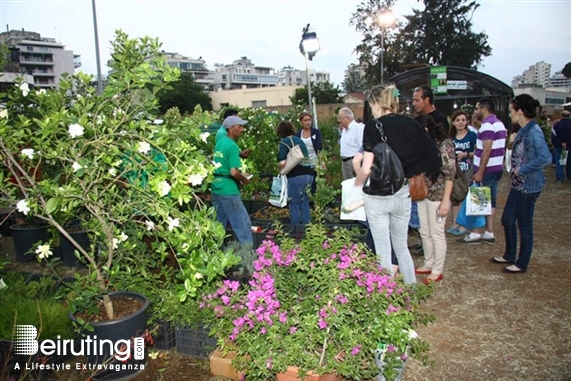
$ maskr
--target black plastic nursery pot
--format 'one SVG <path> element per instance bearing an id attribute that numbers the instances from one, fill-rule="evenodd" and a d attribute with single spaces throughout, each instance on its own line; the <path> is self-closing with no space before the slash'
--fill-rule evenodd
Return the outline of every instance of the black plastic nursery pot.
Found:
<path id="1" fill-rule="evenodd" d="M 133 292 L 124 291 L 110 293 L 111 298 L 122 297 L 133 299 L 142 304 L 141 308 L 134 313 L 125 317 L 111 321 L 89 323 L 94 328 L 93 332 L 86 331 L 83 333 L 99 344 L 104 340 L 108 340 L 114 345 L 102 345 L 103 349 L 95 354 L 85 355 L 85 361 L 86 370 L 93 380 L 124 380 L 132 378 L 144 370 L 147 360 L 146 342 L 143 337 L 146 331 L 147 315 L 147 310 L 149 306 L 149 299 L 143 295 Z M 119 352 L 120 357 L 125 357 L 126 345 L 130 345 L 129 351 L 130 355 L 126 360 L 117 359 L 115 355 Z M 74 315 L 70 313 L 70 317 L 75 323 L 79 323 Z"/>
<path id="2" fill-rule="evenodd" d="M 14 248 L 17 262 L 24 263 L 28 263 L 35 259 L 35 255 L 32 250 L 34 246 L 39 242 L 46 242 L 50 239 L 50 235 L 47 225 L 36 226 L 18 225 L 19 224 L 10 226 L 12 233 Z"/>
<path id="3" fill-rule="evenodd" d="M 85 264 L 78 259 L 75 255 L 76 248 L 70 240 L 60 233 L 60 239 L 62 255 L 62 260 L 64 264 L 69 267 L 74 267 L 81 266 L 85 267 Z M 83 231 L 68 231 L 68 234 L 85 250 L 89 253 L 90 247 L 90 241 L 87 232 Z"/>

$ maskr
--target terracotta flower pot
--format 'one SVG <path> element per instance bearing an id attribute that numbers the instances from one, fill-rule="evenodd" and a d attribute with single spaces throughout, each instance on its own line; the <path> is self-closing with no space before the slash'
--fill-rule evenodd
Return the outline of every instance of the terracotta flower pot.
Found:
<path id="1" fill-rule="evenodd" d="M 338 376 L 334 373 L 329 373 L 321 375 L 316 374 L 310 371 L 307 375 L 303 380 L 304 381 L 342 381 L 343 379 L 342 377 Z M 299 376 L 299 369 L 296 367 L 289 367 L 285 372 L 277 374 L 277 381 L 302 381 L 302 380 Z"/>

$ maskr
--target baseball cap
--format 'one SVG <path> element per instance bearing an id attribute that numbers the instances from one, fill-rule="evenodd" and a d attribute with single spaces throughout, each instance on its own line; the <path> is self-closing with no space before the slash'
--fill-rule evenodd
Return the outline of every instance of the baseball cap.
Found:
<path id="1" fill-rule="evenodd" d="M 560 115 L 562 116 L 560 117 L 569 117 L 571 116 L 571 112 L 567 110 L 563 110 Z"/>
<path id="2" fill-rule="evenodd" d="M 236 116 L 228 116 L 223 122 L 223 126 L 226 130 L 227 129 L 234 125 L 243 125 L 247 123 L 247 121 L 245 121 Z"/>

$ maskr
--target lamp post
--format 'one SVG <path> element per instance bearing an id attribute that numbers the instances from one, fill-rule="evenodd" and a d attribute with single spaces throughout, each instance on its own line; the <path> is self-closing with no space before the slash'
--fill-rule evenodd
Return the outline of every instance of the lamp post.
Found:
<path id="1" fill-rule="evenodd" d="M 302 30 L 302 38 L 299 47 L 300 51 L 305 58 L 306 68 L 306 72 L 308 92 L 308 105 L 310 110 L 313 115 L 313 127 L 318 128 L 317 118 L 316 111 L 314 108 L 314 104 L 311 91 L 311 80 L 309 72 L 309 66 L 308 61 L 312 60 L 316 53 L 316 52 L 320 50 L 319 40 L 317 37 L 315 32 L 309 32 L 310 24 L 306 24 L 308 25 Z"/>
<path id="2" fill-rule="evenodd" d="M 384 9 L 377 14 L 376 19 L 377 23 L 381 29 L 381 64 L 380 81 L 381 85 L 384 81 L 384 40 L 385 36 L 386 28 L 393 26 L 396 20 L 394 13 L 389 9 Z"/>
<path id="3" fill-rule="evenodd" d="M 98 33 L 97 22 L 96 11 L 95 0 L 92 0 L 92 4 L 93 22 L 94 28 L 95 48 L 96 56 L 97 78 L 97 94 L 101 94 L 103 90 L 102 83 L 102 77 L 101 70 L 100 57 L 98 37 Z"/>

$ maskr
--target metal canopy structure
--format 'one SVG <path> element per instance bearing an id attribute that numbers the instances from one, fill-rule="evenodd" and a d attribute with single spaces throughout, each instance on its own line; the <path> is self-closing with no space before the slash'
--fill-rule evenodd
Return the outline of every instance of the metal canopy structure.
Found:
<path id="1" fill-rule="evenodd" d="M 503 121 L 506 127 L 510 124 L 509 113 L 509 102 L 513 99 L 514 95 L 513 89 L 509 86 L 501 81 L 487 74 L 478 71 L 463 67 L 453 66 L 446 66 L 446 79 L 450 84 L 459 81 L 465 84 L 465 88 L 458 89 L 449 87 L 446 94 L 435 94 L 434 100 L 436 108 L 448 116 L 464 104 L 471 104 L 473 107 L 479 99 L 486 97 L 490 98 L 494 101 L 496 108 L 496 114 L 499 119 Z M 422 85 L 430 85 L 431 81 L 431 76 L 430 67 L 421 67 L 406 71 L 392 77 L 385 82 L 393 82 L 400 91 L 400 99 L 403 104 L 412 110 L 412 97 L 415 88 Z"/>

